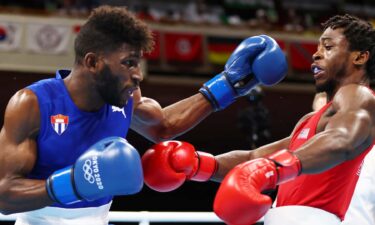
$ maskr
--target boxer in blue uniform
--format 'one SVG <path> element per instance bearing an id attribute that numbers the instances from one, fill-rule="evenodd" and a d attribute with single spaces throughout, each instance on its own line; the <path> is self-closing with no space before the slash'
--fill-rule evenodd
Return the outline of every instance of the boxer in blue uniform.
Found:
<path id="1" fill-rule="evenodd" d="M 22 212 L 16 221 L 17 225 L 36 224 L 107 224 L 112 196 L 134 194 L 141 190 L 143 183 L 142 165 L 137 150 L 124 139 L 129 127 L 154 142 L 172 138 L 187 131 L 213 112 L 224 109 L 240 97 L 248 94 L 254 86 L 259 84 L 272 85 L 280 81 L 286 74 L 287 66 L 284 54 L 273 39 L 264 35 L 247 38 L 237 48 L 229 58 L 224 71 L 205 83 L 197 94 L 163 109 L 154 99 L 142 97 L 139 85 L 143 78 L 140 66 L 142 52 L 151 50 L 153 42 L 149 28 L 124 8 L 103 6 L 93 10 L 87 22 L 82 27 L 75 41 L 75 62 L 71 71 L 59 70 L 54 78 L 39 81 L 17 92 L 9 101 L 5 114 L 4 124 L 0 134 L 0 213 L 7 214 Z"/>

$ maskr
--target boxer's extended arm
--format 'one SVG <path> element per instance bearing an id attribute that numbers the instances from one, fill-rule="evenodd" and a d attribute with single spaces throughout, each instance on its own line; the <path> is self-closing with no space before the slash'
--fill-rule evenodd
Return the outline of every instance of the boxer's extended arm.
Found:
<path id="1" fill-rule="evenodd" d="M 142 158 L 142 162 L 144 173 L 145 183 L 151 188 L 160 192 L 166 192 L 174 190 L 178 188 L 187 180 L 199 181 L 204 182 L 209 180 L 216 181 L 221 181 L 228 172 L 238 164 L 248 161 L 251 159 L 268 155 L 287 146 L 289 142 L 289 137 L 282 140 L 268 145 L 253 151 L 242 151 L 238 150 L 229 152 L 215 157 L 211 154 L 195 150 L 194 146 L 186 142 L 176 141 L 167 141 L 156 144 L 146 151 Z"/>
<path id="2" fill-rule="evenodd" d="M 290 141 L 290 137 L 288 137 L 283 139 L 266 145 L 250 151 L 246 150 L 238 150 L 232 151 L 222 154 L 215 156 L 217 163 L 218 168 L 215 174 L 210 179 L 214 181 L 221 182 L 227 173 L 237 165 L 246 161 L 258 158 L 264 157 L 277 151 L 281 149 L 284 149 L 288 147 Z"/>
<path id="3" fill-rule="evenodd" d="M 4 214 L 16 213 L 17 212 L 32 210 L 44 207 L 52 203 L 46 192 L 44 180 L 39 180 L 27 179 L 26 176 L 32 169 L 35 163 L 37 156 L 37 151 L 36 136 L 39 131 L 40 115 L 38 107 L 37 97 L 30 91 L 25 89 L 16 93 L 10 100 L 5 113 L 4 124 L 0 134 L 0 212 Z"/>
<path id="4" fill-rule="evenodd" d="M 167 141 L 159 143 L 153 146 L 143 155 L 142 160 L 145 178 L 145 183 L 152 189 L 163 192 L 174 190 L 183 184 L 185 180 L 206 181 L 210 180 L 220 182 L 229 171 L 237 165 L 250 160 L 267 156 L 279 150 L 289 147 L 290 137 L 274 142 L 251 151 L 245 150 L 235 150 L 219 155 L 215 157 L 208 153 L 198 151 L 189 143 L 177 141 Z M 308 114 L 300 120 L 295 129 L 299 126 L 299 124 L 313 114 Z M 191 174 L 206 174 L 202 180 L 202 176 L 195 177 Z"/>
<path id="5" fill-rule="evenodd" d="M 259 84 L 270 86 L 276 84 L 285 77 L 287 70 L 287 64 L 285 56 L 275 40 L 265 35 L 261 35 L 248 38 L 241 42 L 229 58 L 223 71 L 205 83 L 198 91 L 202 94 L 197 94 L 162 109 L 158 103 L 151 99 L 140 97 L 140 91 L 134 92 L 135 105 L 134 118 L 130 127 L 142 135 L 155 142 L 173 138 L 187 131 L 192 128 L 212 112 L 224 109 L 231 104 L 238 98 L 249 94 L 252 88 Z M 273 66 L 269 66 L 271 62 Z"/>
<path id="6" fill-rule="evenodd" d="M 375 112 L 375 100 L 371 91 L 367 87 L 356 85 L 348 85 L 341 88 L 336 94 L 333 100 L 332 106 L 334 115 L 330 118 L 323 131 L 317 134 L 294 153 L 300 159 L 302 166 L 302 173 L 319 173 L 335 166 L 343 162 L 354 158 L 361 153 L 371 145 L 375 136 L 374 132 Z"/>
<path id="7" fill-rule="evenodd" d="M 201 94 L 197 94 L 185 99 L 184 99 L 164 108 L 161 107 L 159 103 L 152 99 L 144 97 L 138 97 L 139 101 L 135 101 L 134 115 L 131 124 L 131 128 L 143 136 L 156 143 L 165 140 L 171 139 L 186 132 L 195 126 L 205 118 L 212 112 L 212 108 L 209 102 Z M 139 91 L 136 95 L 140 95 Z"/>
<path id="8" fill-rule="evenodd" d="M 225 176 L 229 171 L 237 165 L 246 161 L 255 159 L 265 157 L 273 153 L 282 149 L 287 149 L 289 146 L 291 138 L 296 129 L 300 126 L 300 124 L 310 117 L 315 113 L 311 112 L 302 117 L 298 122 L 294 128 L 290 136 L 285 138 L 266 145 L 260 147 L 256 149 L 250 151 L 246 150 L 240 150 L 232 151 L 219 155 L 215 156 L 217 163 L 218 168 L 215 174 L 211 178 L 211 180 L 220 182 Z"/>

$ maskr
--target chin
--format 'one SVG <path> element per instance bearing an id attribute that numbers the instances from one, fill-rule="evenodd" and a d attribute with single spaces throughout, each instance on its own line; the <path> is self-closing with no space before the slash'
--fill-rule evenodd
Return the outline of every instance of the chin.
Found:
<path id="1" fill-rule="evenodd" d="M 115 104 L 110 104 L 117 107 L 122 108 L 126 106 L 126 103 L 113 103 Z"/>
<path id="2" fill-rule="evenodd" d="M 122 108 L 126 106 L 128 101 L 128 99 L 123 99 L 125 100 L 117 101 L 115 105 L 114 103 L 114 105 L 120 108 Z"/>
<path id="3" fill-rule="evenodd" d="M 127 103 L 129 98 L 124 96 L 111 96 L 111 97 L 106 99 L 106 103 L 110 105 L 115 106 L 121 108 L 123 108 Z"/>

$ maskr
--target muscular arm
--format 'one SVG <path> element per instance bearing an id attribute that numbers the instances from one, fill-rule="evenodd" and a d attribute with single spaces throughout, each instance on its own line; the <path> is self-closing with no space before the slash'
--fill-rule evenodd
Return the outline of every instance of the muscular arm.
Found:
<path id="1" fill-rule="evenodd" d="M 370 90 L 362 86 L 354 85 L 347 85 L 339 90 L 336 94 L 333 100 L 332 107 L 334 115 L 330 117 L 328 122 L 322 131 L 313 137 L 294 153 L 300 159 L 302 166 L 302 173 L 318 173 L 331 168 L 343 162 L 354 158 L 361 153 L 373 143 L 374 135 L 375 99 Z"/>
<path id="2" fill-rule="evenodd" d="M 231 151 L 220 155 L 214 156 L 217 161 L 217 165 L 218 167 L 216 173 L 212 176 L 211 180 L 219 182 L 223 179 L 228 172 L 237 165 L 246 161 L 254 159 L 263 157 L 279 150 L 287 148 L 289 144 L 290 137 L 288 137 L 283 139 L 266 145 L 250 151 L 244 150 L 239 150 Z"/>
<path id="3" fill-rule="evenodd" d="M 162 108 L 159 103 L 152 99 L 141 96 L 139 91 L 134 94 L 135 103 L 134 114 L 131 125 L 131 128 L 143 136 L 154 142 L 156 142 L 171 139 L 186 132 L 195 126 L 212 112 L 212 108 L 209 102 L 204 98 L 202 94 L 197 94 L 166 107 Z"/>
<path id="4" fill-rule="evenodd" d="M 35 180 L 26 178 L 27 174 L 31 171 L 35 163 L 37 156 L 36 136 L 39 129 L 39 112 L 37 98 L 31 91 L 26 89 L 20 91 L 13 96 L 8 105 L 5 114 L 4 124 L 0 134 L 0 209 L 1 213 L 6 214 L 32 210 L 47 206 L 52 203 L 46 192 L 44 180 Z"/>
<path id="5" fill-rule="evenodd" d="M 237 165 L 246 161 L 264 157 L 275 152 L 283 149 L 287 149 L 290 143 L 291 138 L 296 129 L 298 128 L 301 123 L 314 114 L 313 112 L 302 117 L 296 125 L 290 136 L 285 138 L 266 145 L 260 147 L 251 151 L 247 150 L 238 150 L 232 151 L 219 155 L 215 156 L 217 163 L 218 167 L 216 172 L 211 179 L 211 180 L 220 182 L 225 176 L 229 171 Z"/>

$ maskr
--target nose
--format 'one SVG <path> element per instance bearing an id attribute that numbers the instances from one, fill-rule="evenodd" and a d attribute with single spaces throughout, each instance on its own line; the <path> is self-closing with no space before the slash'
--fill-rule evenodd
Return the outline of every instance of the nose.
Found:
<path id="1" fill-rule="evenodd" d="M 317 49 L 317 50 L 312 56 L 313 61 L 316 61 L 322 59 L 321 49 L 322 49 L 319 45 Z"/>
<path id="2" fill-rule="evenodd" d="M 131 78 L 132 82 L 136 85 L 134 86 L 139 86 L 139 84 L 143 79 L 144 78 L 143 75 L 141 68 L 142 67 L 138 67 L 134 68 L 131 74 Z"/>

